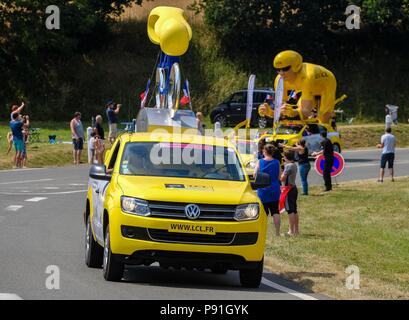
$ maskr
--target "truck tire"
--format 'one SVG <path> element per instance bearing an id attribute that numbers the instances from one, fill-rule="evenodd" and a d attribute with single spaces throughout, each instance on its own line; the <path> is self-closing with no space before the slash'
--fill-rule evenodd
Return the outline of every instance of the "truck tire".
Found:
<path id="1" fill-rule="evenodd" d="M 264 258 L 259 262 L 258 262 L 256 267 L 251 269 L 241 269 L 239 270 L 240 280 L 242 286 L 248 288 L 258 288 L 260 285 L 262 277 L 263 271 L 263 264 Z"/>
<path id="2" fill-rule="evenodd" d="M 85 262 L 88 267 L 93 268 L 100 268 L 102 267 L 103 257 L 103 247 L 102 247 L 95 241 L 93 236 L 91 226 L 90 217 L 89 215 L 86 222 L 85 237 Z"/>
<path id="3" fill-rule="evenodd" d="M 116 260 L 114 255 L 112 254 L 110 246 L 110 240 L 109 223 L 106 228 L 106 232 L 104 248 L 103 261 L 103 275 L 106 281 L 119 281 L 122 279 L 124 270 L 124 264 Z"/>

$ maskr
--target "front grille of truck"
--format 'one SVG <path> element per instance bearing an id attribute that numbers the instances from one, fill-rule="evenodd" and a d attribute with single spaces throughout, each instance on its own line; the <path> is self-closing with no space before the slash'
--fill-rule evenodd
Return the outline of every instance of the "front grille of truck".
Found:
<path id="1" fill-rule="evenodd" d="M 185 212 L 185 207 L 190 203 L 163 202 L 149 201 L 149 206 L 151 213 L 151 217 L 161 218 L 182 219 L 187 219 Z M 200 216 L 195 220 L 222 221 L 235 221 L 234 216 L 236 208 L 236 205 L 221 205 L 201 204 L 197 204 L 200 209 Z"/>

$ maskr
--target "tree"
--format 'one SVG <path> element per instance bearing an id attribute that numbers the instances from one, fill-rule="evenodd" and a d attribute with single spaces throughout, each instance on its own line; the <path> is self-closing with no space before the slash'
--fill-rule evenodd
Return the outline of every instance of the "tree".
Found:
<path id="1" fill-rule="evenodd" d="M 266 41 L 274 41 L 284 35 L 286 36 L 291 32 L 303 29 L 304 34 L 311 33 L 319 34 L 340 25 L 340 21 L 345 20 L 344 14 L 345 9 L 348 4 L 346 0 L 335 1 L 331 0 L 317 0 L 313 1 L 293 0 L 201 0 L 194 3 L 191 8 L 197 12 L 204 11 L 205 22 L 209 25 L 213 27 L 215 31 L 224 42 L 232 47 L 249 47 L 260 44 Z"/>
<path id="2" fill-rule="evenodd" d="M 360 5 L 362 9 L 363 17 L 364 22 L 378 26 L 382 29 L 387 28 L 391 28 L 396 30 L 405 32 L 409 31 L 409 0 L 361 0 L 358 5 Z"/>
<path id="3" fill-rule="evenodd" d="M 0 0 L 0 72 L 3 84 L 0 88 L 0 103 L 4 105 L 14 101 L 29 98 L 40 99 L 46 92 L 48 96 L 59 95 L 54 89 L 56 81 L 61 75 L 55 71 L 58 66 L 64 65 L 69 58 L 76 54 L 82 54 L 104 44 L 109 30 L 108 25 L 116 16 L 120 15 L 124 7 L 133 4 L 141 4 L 143 0 L 78 0 L 74 1 L 58 0 Z M 48 30 L 44 24 L 47 18 L 46 9 L 48 5 L 55 5 L 59 7 L 61 15 L 61 30 Z"/>
<path id="4" fill-rule="evenodd" d="M 197 12 L 204 11 L 204 19 L 207 24 L 214 27 L 215 32 L 222 38 L 224 42 L 229 43 L 236 47 L 241 47 L 246 45 L 246 43 L 256 43 L 265 36 L 268 30 L 279 24 L 279 9 L 281 0 L 227 0 L 203 0 L 195 2 L 191 8 Z"/>

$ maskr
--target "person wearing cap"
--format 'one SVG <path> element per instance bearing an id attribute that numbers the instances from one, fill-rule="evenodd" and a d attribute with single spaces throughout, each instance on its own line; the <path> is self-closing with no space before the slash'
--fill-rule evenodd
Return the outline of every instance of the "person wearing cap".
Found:
<path id="1" fill-rule="evenodd" d="M 122 104 L 116 104 L 111 100 L 107 102 L 106 107 L 106 113 L 108 121 L 109 127 L 109 140 L 111 144 L 115 141 L 117 133 L 117 125 L 118 121 L 117 116 L 120 111 L 121 105 Z"/>
<path id="2" fill-rule="evenodd" d="M 273 64 L 278 74 L 275 80 L 275 90 L 281 76 L 284 81 L 284 89 L 282 111 L 282 115 L 291 118 L 307 119 L 311 116 L 314 109 L 318 105 L 318 112 L 317 116 L 321 123 L 330 123 L 333 113 L 335 103 L 336 91 L 336 79 L 332 72 L 325 68 L 315 64 L 303 62 L 303 58 L 297 51 L 287 50 L 278 54 L 274 59 Z M 289 92 L 301 92 L 301 96 L 297 103 L 296 109 L 291 105 L 285 103 L 289 98 L 288 96 Z M 271 110 L 259 110 L 260 114 L 272 115 L 273 111 Z"/>

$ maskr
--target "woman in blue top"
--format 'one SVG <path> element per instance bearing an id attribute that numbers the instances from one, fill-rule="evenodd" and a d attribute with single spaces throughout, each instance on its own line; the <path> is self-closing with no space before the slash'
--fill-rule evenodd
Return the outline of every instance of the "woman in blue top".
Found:
<path id="1" fill-rule="evenodd" d="M 257 189 L 257 193 L 260 199 L 263 204 L 265 211 L 268 216 L 269 212 L 273 217 L 274 222 L 275 226 L 276 236 L 280 236 L 280 217 L 278 207 L 279 209 L 280 187 L 280 162 L 276 159 L 273 158 L 274 153 L 276 148 L 272 144 L 268 144 L 264 146 L 263 151 L 264 158 L 259 160 L 255 169 L 255 173 L 260 172 L 269 174 L 270 178 L 270 186 L 266 188 Z"/>

